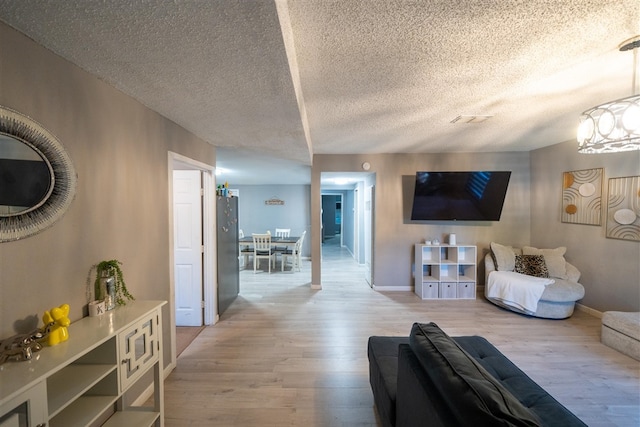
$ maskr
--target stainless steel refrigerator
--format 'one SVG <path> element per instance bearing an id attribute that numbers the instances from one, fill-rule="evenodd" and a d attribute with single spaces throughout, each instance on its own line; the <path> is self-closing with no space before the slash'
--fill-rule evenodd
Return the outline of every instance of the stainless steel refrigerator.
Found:
<path id="1" fill-rule="evenodd" d="M 239 254 L 238 231 L 238 197 L 225 197 L 217 196 L 217 267 L 218 289 L 218 311 L 220 315 L 230 306 L 239 294 Z"/>

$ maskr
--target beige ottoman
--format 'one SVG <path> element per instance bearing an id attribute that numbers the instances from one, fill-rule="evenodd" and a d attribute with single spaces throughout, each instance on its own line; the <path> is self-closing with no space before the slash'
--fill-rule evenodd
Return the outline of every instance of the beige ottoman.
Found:
<path id="1" fill-rule="evenodd" d="M 603 313 L 602 322 L 601 339 L 602 343 L 621 352 L 635 359 L 640 361 L 640 312 L 630 312 L 608 311 Z"/>

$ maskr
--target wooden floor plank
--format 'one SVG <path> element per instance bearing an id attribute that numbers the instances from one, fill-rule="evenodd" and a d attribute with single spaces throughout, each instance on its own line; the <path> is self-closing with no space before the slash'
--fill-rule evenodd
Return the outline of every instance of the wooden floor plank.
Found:
<path id="1" fill-rule="evenodd" d="M 305 261 L 301 272 L 265 272 L 241 271 L 240 296 L 222 316 L 218 324 L 205 328 L 178 358 L 176 368 L 165 381 L 165 418 L 167 427 L 216 425 L 239 426 L 380 426 L 368 381 L 367 338 L 372 335 L 408 335 L 412 323 L 434 321 L 450 335 L 480 335 L 485 337 L 533 379 L 590 426 L 640 426 L 640 363 L 600 343 L 600 319 L 579 310 L 567 320 L 545 320 L 518 315 L 494 306 L 479 295 L 476 300 L 454 301 L 423 301 L 410 292 L 375 292 L 364 281 L 365 271 L 341 248 L 328 244 L 323 246 L 323 290 L 310 289 L 310 262 Z"/>

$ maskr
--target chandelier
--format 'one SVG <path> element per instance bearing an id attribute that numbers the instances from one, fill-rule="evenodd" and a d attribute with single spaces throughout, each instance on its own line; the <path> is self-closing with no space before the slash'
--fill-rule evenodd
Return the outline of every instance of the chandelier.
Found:
<path id="1" fill-rule="evenodd" d="M 640 36 L 637 36 L 621 44 L 620 51 L 632 50 L 634 55 L 634 67 L 632 83 L 634 95 L 599 105 L 583 112 L 581 116 L 577 134 L 578 148 L 579 153 L 605 153 L 640 150 L 640 92 L 638 88 L 640 81 L 638 74 L 638 49 L 640 45 Z"/>

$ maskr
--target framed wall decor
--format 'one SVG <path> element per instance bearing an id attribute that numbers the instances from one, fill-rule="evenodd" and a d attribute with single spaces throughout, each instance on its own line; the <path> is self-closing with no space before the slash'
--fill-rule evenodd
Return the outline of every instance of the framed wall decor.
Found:
<path id="1" fill-rule="evenodd" d="M 609 238 L 634 241 L 640 241 L 640 176 L 633 176 L 629 177 L 610 178 L 608 184 L 608 200 L 606 226 L 606 237 Z"/>
<path id="2" fill-rule="evenodd" d="M 565 223 L 569 223 L 591 225 L 601 225 L 603 172 L 603 168 L 596 168 L 583 170 L 563 172 L 562 204 L 561 221 Z"/>

